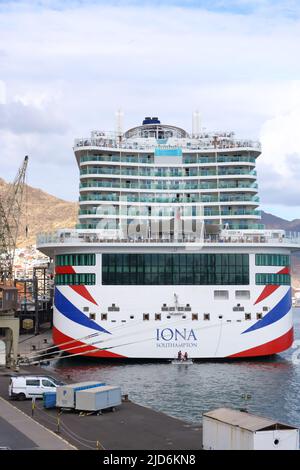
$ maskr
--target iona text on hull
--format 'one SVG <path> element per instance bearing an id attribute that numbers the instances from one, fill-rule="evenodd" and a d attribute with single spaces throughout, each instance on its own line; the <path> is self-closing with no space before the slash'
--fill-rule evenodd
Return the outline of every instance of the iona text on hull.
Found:
<path id="1" fill-rule="evenodd" d="M 74 151 L 80 173 L 80 189 L 78 223 L 76 229 L 63 229 L 51 234 L 40 234 L 37 243 L 39 249 L 55 261 L 54 342 L 69 353 L 112 358 L 174 358 L 180 350 L 192 358 L 248 357 L 274 354 L 289 348 L 293 340 L 290 264 L 290 253 L 300 248 L 299 234 L 288 234 L 281 230 L 265 230 L 260 220 L 259 203 L 255 165 L 261 152 L 260 143 L 236 138 L 232 132 L 212 133 L 202 131 L 196 115 L 191 135 L 178 126 L 162 124 L 157 117 L 146 117 L 141 125 L 122 132 L 120 122 L 116 133 L 92 132 L 90 137 L 75 140 Z"/>

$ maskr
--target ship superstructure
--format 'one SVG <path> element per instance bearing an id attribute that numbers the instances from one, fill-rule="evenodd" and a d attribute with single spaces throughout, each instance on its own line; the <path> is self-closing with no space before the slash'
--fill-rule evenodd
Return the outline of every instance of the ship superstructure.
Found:
<path id="1" fill-rule="evenodd" d="M 80 190 L 78 224 L 76 229 L 41 235 L 38 241 L 38 248 L 55 260 L 56 286 L 54 312 L 54 340 L 62 349 L 91 356 L 125 358 L 173 358 L 179 350 L 185 350 L 191 358 L 235 357 L 273 354 L 289 347 L 293 339 L 290 278 L 290 252 L 299 248 L 299 235 L 287 235 L 281 230 L 265 230 L 261 223 L 255 165 L 261 151 L 259 143 L 235 138 L 233 132 L 207 133 L 198 128 L 191 135 L 177 126 L 162 124 L 157 117 L 146 117 L 141 125 L 122 133 L 91 132 L 91 137 L 75 140 L 74 151 L 80 173 Z"/>

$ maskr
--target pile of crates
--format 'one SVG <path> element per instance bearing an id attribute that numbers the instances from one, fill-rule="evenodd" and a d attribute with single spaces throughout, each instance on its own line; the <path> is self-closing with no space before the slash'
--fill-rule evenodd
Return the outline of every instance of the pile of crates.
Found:
<path id="1" fill-rule="evenodd" d="M 108 386 L 104 383 L 94 382 L 83 382 L 79 383 L 64 385 L 57 387 L 56 398 L 56 407 L 63 409 L 73 409 L 83 411 L 99 411 L 106 409 L 113 408 L 120 405 L 122 400 L 120 387 L 114 386 Z"/>

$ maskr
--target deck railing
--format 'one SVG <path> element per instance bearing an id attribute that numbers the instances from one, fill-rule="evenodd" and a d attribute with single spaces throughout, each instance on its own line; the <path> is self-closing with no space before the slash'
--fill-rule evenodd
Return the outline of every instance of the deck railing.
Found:
<path id="1" fill-rule="evenodd" d="M 42 233 L 37 236 L 37 247 L 42 247 L 43 245 L 56 244 L 79 244 L 84 243 L 107 244 L 111 243 L 116 244 L 133 244 L 131 243 L 146 244 L 156 243 L 163 244 L 185 243 L 221 244 L 225 243 L 230 244 L 244 243 L 251 244 L 299 244 L 300 250 L 300 232 L 290 232 L 283 235 L 278 233 L 270 234 L 270 232 L 253 234 L 242 234 L 210 235 L 200 238 L 195 235 L 188 235 L 177 238 L 173 236 L 164 236 L 149 238 L 138 237 L 134 238 L 103 237 L 95 232 L 87 233 L 77 233 L 70 230 L 70 232 L 64 232 Z"/>

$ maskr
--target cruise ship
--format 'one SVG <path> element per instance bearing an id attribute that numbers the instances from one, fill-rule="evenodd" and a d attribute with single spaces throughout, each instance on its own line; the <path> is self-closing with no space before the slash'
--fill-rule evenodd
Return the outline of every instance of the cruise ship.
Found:
<path id="1" fill-rule="evenodd" d="M 146 117 L 141 124 L 123 132 L 120 124 L 115 132 L 93 131 L 90 137 L 75 140 L 74 151 L 80 175 L 78 224 L 76 229 L 62 229 L 50 234 L 39 234 L 37 248 L 54 260 L 55 285 L 53 340 L 58 347 L 70 354 L 104 358 L 127 359 L 173 359 L 181 351 L 193 359 L 218 358 L 236 358 L 272 355 L 288 349 L 293 341 L 293 328 L 290 265 L 292 252 L 300 249 L 299 234 L 288 234 L 281 230 L 265 230 L 260 219 L 258 189 L 256 179 L 256 160 L 261 154 L 261 143 L 237 138 L 233 132 L 207 132 L 200 128 L 198 117 L 194 112 L 192 133 L 174 125 L 162 124 L 157 117 Z"/>

